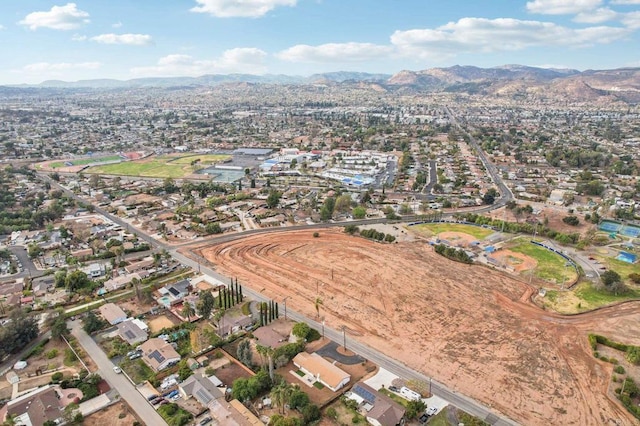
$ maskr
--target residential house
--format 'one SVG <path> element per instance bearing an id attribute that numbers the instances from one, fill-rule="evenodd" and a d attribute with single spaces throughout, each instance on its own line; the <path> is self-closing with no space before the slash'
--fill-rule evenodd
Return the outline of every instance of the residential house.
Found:
<path id="1" fill-rule="evenodd" d="M 145 258 L 137 262 L 133 262 L 124 268 L 127 273 L 131 273 L 144 271 L 152 268 L 154 264 L 154 258 Z"/>
<path id="2" fill-rule="evenodd" d="M 117 324 L 119 336 L 131 346 L 135 346 L 147 340 L 148 338 L 148 334 L 146 330 L 146 326 L 143 322 L 144 328 L 140 327 L 141 321 L 136 319 L 130 319 Z"/>
<path id="3" fill-rule="evenodd" d="M 15 416 L 13 424 L 20 425 L 43 425 L 46 421 L 51 421 L 55 422 L 62 418 L 63 411 L 63 407 L 55 386 L 47 385 L 48 386 L 36 389 L 8 402 L 6 406 L 6 415 Z"/>
<path id="4" fill-rule="evenodd" d="M 121 275 L 110 279 L 104 282 L 104 287 L 107 292 L 116 290 L 124 287 L 128 284 L 134 279 L 141 280 L 140 274 L 136 273 Z"/>
<path id="5" fill-rule="evenodd" d="M 191 283 L 185 279 L 173 284 L 168 285 L 158 290 L 162 297 L 158 301 L 159 303 L 165 305 L 168 309 L 171 305 L 175 304 L 181 300 L 187 295 L 189 294 L 191 287 Z"/>
<path id="6" fill-rule="evenodd" d="M 224 394 L 216 385 L 213 381 L 199 373 L 197 373 L 189 377 L 179 385 L 179 390 L 183 397 L 187 399 L 192 397 L 205 407 L 214 399 L 224 398 Z"/>
<path id="7" fill-rule="evenodd" d="M 180 361 L 181 357 L 172 346 L 170 343 L 158 338 L 151 338 L 141 345 L 140 348 L 143 353 L 143 361 L 151 367 L 155 372 L 160 371 Z"/>
<path id="8" fill-rule="evenodd" d="M 119 306 L 113 303 L 108 303 L 99 307 L 99 311 L 103 318 L 107 321 L 112 325 L 118 324 L 126 320 L 128 316 Z"/>
<path id="9" fill-rule="evenodd" d="M 346 395 L 348 398 L 356 401 L 364 412 L 366 418 L 369 423 L 375 426 L 399 426 L 404 424 L 405 418 L 405 408 L 387 396 L 381 393 L 362 382 L 358 382 L 353 387 Z"/>
<path id="10" fill-rule="evenodd" d="M 333 391 L 336 392 L 344 386 L 350 381 L 350 375 L 342 370 L 319 355 L 315 353 L 310 354 L 306 352 L 301 352 L 293 358 L 293 364 L 305 373 L 314 377 L 318 381 Z"/>
<path id="11" fill-rule="evenodd" d="M 247 315 L 243 315 L 239 317 L 235 317 L 230 314 L 225 314 L 223 318 L 219 322 L 217 329 L 219 336 L 223 337 L 230 334 L 235 333 L 241 330 L 245 327 L 253 325 L 253 321 L 251 317 Z"/>

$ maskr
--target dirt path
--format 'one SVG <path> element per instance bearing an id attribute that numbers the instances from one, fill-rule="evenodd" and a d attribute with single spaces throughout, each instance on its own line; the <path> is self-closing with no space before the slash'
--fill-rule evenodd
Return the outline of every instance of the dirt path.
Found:
<path id="1" fill-rule="evenodd" d="M 523 424 L 532 425 L 564 424 L 571 425 L 636 424 L 629 414 L 606 394 L 613 366 L 594 359 L 585 336 L 594 331 L 627 343 L 640 344 L 640 304 L 634 303 L 573 317 L 565 317 L 544 311 L 528 302 L 534 289 L 522 282 L 487 268 L 457 264 L 435 254 L 428 245 L 420 242 L 391 244 L 380 244 L 335 231 L 323 230 L 319 238 L 313 238 L 311 231 L 264 234 L 200 249 L 202 254 L 214 263 L 220 271 L 277 300 L 290 295 L 289 306 L 311 317 L 316 317 L 314 302 L 317 296 L 323 300 L 320 313 L 330 327 L 348 326 L 357 338 L 417 370 L 433 376 L 456 390 L 479 400 Z"/>

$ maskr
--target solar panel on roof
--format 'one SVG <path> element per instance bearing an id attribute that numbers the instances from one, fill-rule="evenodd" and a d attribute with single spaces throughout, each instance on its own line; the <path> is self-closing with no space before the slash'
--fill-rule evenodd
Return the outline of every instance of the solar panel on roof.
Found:
<path id="1" fill-rule="evenodd" d="M 155 350 L 149 354 L 148 357 L 153 359 L 157 361 L 158 363 L 162 363 L 166 358 L 157 350 Z"/>
<path id="2" fill-rule="evenodd" d="M 179 291 L 173 287 L 169 287 L 168 290 L 169 292 L 175 296 L 179 295 Z"/>
<path id="3" fill-rule="evenodd" d="M 211 401 L 212 397 L 208 392 L 203 389 L 200 389 L 195 392 L 200 402 L 204 404 L 208 404 Z"/>
<path id="4" fill-rule="evenodd" d="M 374 404 L 376 399 L 374 394 L 366 389 L 365 389 L 359 385 L 355 385 L 352 389 L 352 392 L 356 393 L 358 395 L 368 402 L 372 404 Z"/>
<path id="5" fill-rule="evenodd" d="M 124 334 L 129 339 L 134 339 L 136 337 L 134 333 L 130 330 L 126 330 Z"/>

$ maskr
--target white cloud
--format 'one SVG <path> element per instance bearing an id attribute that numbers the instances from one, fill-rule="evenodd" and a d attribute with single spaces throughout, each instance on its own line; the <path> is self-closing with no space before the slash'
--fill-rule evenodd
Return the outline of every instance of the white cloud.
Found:
<path id="1" fill-rule="evenodd" d="M 78 34 L 74 34 L 72 37 L 72 41 L 83 42 L 81 41 L 85 41 L 89 38 L 87 36 Z"/>
<path id="2" fill-rule="evenodd" d="M 31 30 L 35 30 L 39 28 L 46 28 L 58 30 L 70 30 L 80 28 L 81 26 L 90 22 L 88 13 L 78 9 L 75 3 L 69 3 L 63 6 L 54 6 L 48 11 L 43 11 L 33 12 L 28 15 L 22 20 L 18 24 L 26 26 Z"/>
<path id="3" fill-rule="evenodd" d="M 640 29 L 640 11 L 635 11 L 637 12 L 630 12 L 622 15 L 621 21 L 623 24 L 629 28 L 634 29 Z"/>
<path id="4" fill-rule="evenodd" d="M 117 22 L 111 25 L 111 27 L 115 29 L 120 28 L 123 26 L 122 22 Z"/>
<path id="5" fill-rule="evenodd" d="M 197 6 L 193 7 L 190 11 L 198 13 L 206 13 L 213 16 L 226 18 L 231 17 L 248 17 L 255 18 L 263 16 L 277 7 L 282 6 L 287 6 L 292 7 L 296 5 L 297 0 L 196 0 Z"/>
<path id="6" fill-rule="evenodd" d="M 566 14 L 576 14 L 594 9 L 601 5 L 602 0 L 536 0 L 527 2 L 526 6 L 528 11 L 533 13 L 557 15 Z"/>
<path id="7" fill-rule="evenodd" d="M 354 62 L 371 60 L 389 56 L 393 51 L 393 47 L 377 45 L 369 43 L 362 43 L 351 42 L 347 43 L 330 43 L 317 46 L 301 45 L 295 45 L 277 54 L 280 59 L 293 62 Z"/>
<path id="8" fill-rule="evenodd" d="M 620 14 L 608 8 L 599 8 L 593 11 L 582 12 L 577 15 L 573 18 L 573 21 L 581 23 L 597 24 L 613 20 L 617 18 Z"/>
<path id="9" fill-rule="evenodd" d="M 551 22 L 528 21 L 506 18 L 493 19 L 477 18 L 463 18 L 456 22 L 451 22 L 435 29 L 417 29 L 405 31 L 396 31 L 391 37 L 391 41 L 403 55 L 425 58 L 436 58 L 440 56 L 454 56 L 459 53 L 469 53 L 523 50 L 527 48 L 541 46 L 559 46 L 582 47 L 597 44 L 605 44 L 629 35 L 631 30 L 625 28 L 602 26 L 574 29 L 561 26 Z"/>
<path id="10" fill-rule="evenodd" d="M 132 74 L 138 76 L 192 76 L 194 77 L 214 73 L 240 73 L 263 74 L 267 71 L 264 63 L 267 53 L 257 48 L 236 48 L 225 51 L 219 58 L 211 60 L 198 60 L 189 55 L 179 54 L 174 54 L 163 57 L 159 59 L 157 65 L 148 67 L 137 67 L 130 70 Z"/>
<path id="11" fill-rule="evenodd" d="M 610 3 L 612 4 L 621 5 L 640 5 L 640 0 L 612 0 Z"/>
<path id="12" fill-rule="evenodd" d="M 64 72 L 74 70 L 92 70 L 100 68 L 102 64 L 98 62 L 68 63 L 56 63 L 40 62 L 27 65 L 23 67 L 23 71 L 34 74 L 36 73 L 41 74 L 56 75 L 60 75 Z"/>
<path id="13" fill-rule="evenodd" d="M 150 35 L 138 34 L 103 34 L 89 38 L 93 41 L 104 44 L 119 44 L 140 46 L 149 45 L 153 43 L 152 37 Z"/>

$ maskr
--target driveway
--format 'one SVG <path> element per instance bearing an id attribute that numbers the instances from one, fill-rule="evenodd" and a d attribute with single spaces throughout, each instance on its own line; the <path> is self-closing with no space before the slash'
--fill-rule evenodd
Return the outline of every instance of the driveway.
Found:
<path id="1" fill-rule="evenodd" d="M 16 256 L 18 260 L 21 263 L 23 271 L 18 274 L 12 277 L 20 278 L 28 276 L 32 278 L 38 277 L 44 274 L 44 271 L 38 270 L 35 266 L 33 262 L 29 257 L 25 248 L 21 246 L 8 246 L 8 249 Z"/>
<path id="2" fill-rule="evenodd" d="M 364 358 L 358 355 L 347 356 L 339 353 L 337 349 L 339 346 L 337 342 L 331 341 L 321 348 L 316 351 L 317 354 L 332 359 L 345 365 L 352 365 L 359 364 L 365 362 Z"/>
<path id="3" fill-rule="evenodd" d="M 72 334 L 95 363 L 98 367 L 97 373 L 111 385 L 136 413 L 141 420 L 147 425 L 164 425 L 168 424 L 164 420 L 149 403 L 136 389 L 132 383 L 122 374 L 115 373 L 113 369 L 114 365 L 107 356 L 91 337 L 81 328 L 81 321 L 77 320 L 68 322 Z"/>

